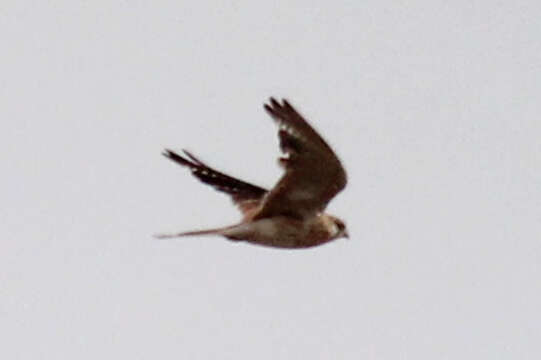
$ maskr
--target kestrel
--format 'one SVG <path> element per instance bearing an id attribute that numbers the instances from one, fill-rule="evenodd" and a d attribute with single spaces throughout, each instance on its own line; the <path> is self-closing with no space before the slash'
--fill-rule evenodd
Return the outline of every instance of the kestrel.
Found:
<path id="1" fill-rule="evenodd" d="M 286 172 L 271 191 L 229 176 L 210 167 L 184 149 L 184 157 L 166 148 L 163 155 L 177 163 L 190 169 L 199 180 L 230 196 L 241 212 L 243 217 L 239 223 L 231 226 L 206 230 L 192 231 L 166 235 L 158 235 L 159 239 L 195 235 L 220 235 L 232 240 L 279 248 L 305 248 L 317 246 L 342 237 L 349 237 L 343 220 L 323 212 L 330 200 L 346 186 L 347 180 L 346 173 L 335 153 L 329 146 L 287 100 L 283 99 L 281 104 L 272 97 L 269 104 L 265 104 L 264 108 L 280 127 L 278 133 L 281 150 L 286 156 L 279 158 L 279 163 Z"/>

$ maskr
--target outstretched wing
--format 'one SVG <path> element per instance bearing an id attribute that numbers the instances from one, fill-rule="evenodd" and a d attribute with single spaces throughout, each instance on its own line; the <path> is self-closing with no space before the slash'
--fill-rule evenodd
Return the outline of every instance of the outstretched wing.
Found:
<path id="1" fill-rule="evenodd" d="M 186 150 L 182 150 L 187 158 L 167 149 L 162 154 L 180 165 L 188 167 L 197 178 L 204 183 L 211 185 L 217 190 L 225 193 L 231 196 L 233 201 L 239 208 L 244 215 L 259 206 L 261 200 L 267 192 L 265 189 L 242 181 L 224 174 L 206 165 Z"/>
<path id="2" fill-rule="evenodd" d="M 272 97 L 269 104 L 265 104 L 264 108 L 279 125 L 279 137 L 281 149 L 287 156 L 279 159 L 280 163 L 285 169 L 285 173 L 274 188 L 268 193 L 254 218 L 258 219 L 280 215 L 304 218 L 324 210 L 330 200 L 345 187 L 347 180 L 345 171 L 336 155 L 330 147 L 295 109 L 284 99 L 281 104 Z"/>

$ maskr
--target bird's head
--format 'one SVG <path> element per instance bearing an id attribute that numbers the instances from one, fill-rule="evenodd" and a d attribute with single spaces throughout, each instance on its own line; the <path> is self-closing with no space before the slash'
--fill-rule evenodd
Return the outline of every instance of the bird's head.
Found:
<path id="1" fill-rule="evenodd" d="M 342 220 L 338 218 L 333 216 L 329 216 L 330 223 L 330 227 L 331 235 L 332 239 L 343 238 L 341 237 L 348 238 L 349 238 L 349 236 L 346 225 L 345 224 Z"/>

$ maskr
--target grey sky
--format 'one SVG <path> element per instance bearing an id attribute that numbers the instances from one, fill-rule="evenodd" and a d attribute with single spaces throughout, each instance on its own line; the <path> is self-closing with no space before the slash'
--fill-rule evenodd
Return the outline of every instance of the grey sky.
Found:
<path id="1" fill-rule="evenodd" d="M 1 193 L 0 232 L 0 358 L 5 359 L 531 359 L 541 356 L 541 101 L 541 3 L 534 1 L 504 2 L 484 1 L 369 1 L 227 2 L 61 1 L 27 2 L 5 1 L 0 12 L 2 44 L 0 94 Z M 270 188 L 279 177 L 276 128 L 261 107 L 269 95 L 289 98 L 335 148 L 348 170 L 350 185 L 330 204 L 329 211 L 348 221 L 351 238 L 310 250 L 284 251 L 232 243 L 220 238 L 194 238 L 171 241 L 156 241 L 151 234 L 229 224 L 239 217 L 227 198 L 197 183 L 187 172 L 159 155 L 163 147 L 187 148 L 220 170 Z"/>

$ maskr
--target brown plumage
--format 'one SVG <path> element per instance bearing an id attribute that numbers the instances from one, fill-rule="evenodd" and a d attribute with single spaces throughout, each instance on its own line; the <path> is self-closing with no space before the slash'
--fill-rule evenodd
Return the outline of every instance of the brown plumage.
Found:
<path id="1" fill-rule="evenodd" d="M 281 151 L 287 155 L 279 160 L 286 172 L 272 190 L 267 190 L 224 174 L 210 167 L 185 150 L 184 157 L 170 150 L 165 150 L 164 155 L 175 162 L 191 169 L 193 175 L 203 182 L 212 186 L 217 190 L 229 194 L 244 215 L 240 224 L 215 229 L 185 232 L 169 235 L 159 235 L 160 238 L 166 238 L 193 235 L 220 235 L 232 240 L 245 241 L 256 244 L 282 248 L 305 248 L 319 245 L 340 237 L 348 237 L 344 223 L 339 219 L 323 212 L 330 200 L 347 185 L 347 177 L 345 171 L 337 157 L 330 147 L 295 109 L 284 99 L 281 104 L 272 97 L 269 104 L 265 104 L 264 108 L 280 127 L 278 132 Z"/>

